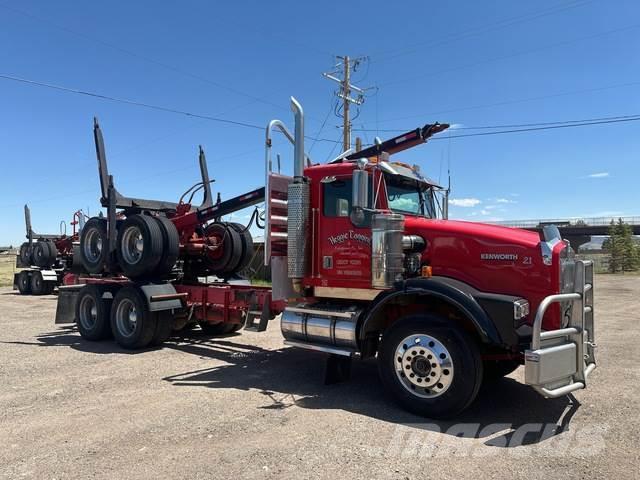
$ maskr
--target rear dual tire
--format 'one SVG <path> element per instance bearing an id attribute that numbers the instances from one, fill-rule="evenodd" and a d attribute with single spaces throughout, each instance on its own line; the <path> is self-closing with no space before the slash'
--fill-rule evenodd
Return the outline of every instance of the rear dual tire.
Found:
<path id="1" fill-rule="evenodd" d="M 86 285 L 79 293 L 76 303 L 76 320 L 78 329 L 82 337 L 87 340 L 94 341 L 102 340 L 111 337 L 110 314 L 112 303 L 112 298 L 103 298 L 106 290 L 102 287 L 95 285 Z"/>
<path id="2" fill-rule="evenodd" d="M 170 338 L 173 328 L 173 317 L 170 311 L 153 312 L 149 310 L 146 299 L 136 287 L 122 287 L 115 296 L 111 311 L 110 326 L 116 341 L 122 348 L 133 350 L 141 349 L 151 346 L 158 346 Z"/>
<path id="3" fill-rule="evenodd" d="M 41 268 L 48 268 L 52 266 L 55 262 L 58 252 L 56 247 L 54 243 L 50 241 L 38 241 L 33 247 L 32 253 L 32 257 L 33 263 L 37 266 Z"/>
<path id="4" fill-rule="evenodd" d="M 18 290 L 21 295 L 27 295 L 31 294 L 31 280 L 28 271 L 22 270 L 18 275 L 16 283 L 17 283 Z"/>
<path id="5" fill-rule="evenodd" d="M 33 271 L 31 275 L 30 282 L 30 290 L 33 295 L 48 295 L 52 293 L 56 285 L 51 281 L 45 281 L 41 272 L 39 271 Z"/>

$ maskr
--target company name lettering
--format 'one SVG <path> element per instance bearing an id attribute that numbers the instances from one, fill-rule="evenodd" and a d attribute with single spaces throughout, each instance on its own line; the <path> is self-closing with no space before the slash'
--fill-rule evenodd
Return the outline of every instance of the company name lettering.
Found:
<path id="1" fill-rule="evenodd" d="M 514 261 L 518 260 L 518 255 L 511 253 L 481 253 L 481 260 L 499 260 Z"/>
<path id="2" fill-rule="evenodd" d="M 363 234 L 358 233 L 351 230 L 350 231 L 335 235 L 336 236 L 329 236 L 328 239 L 332 246 L 343 243 L 348 240 L 353 240 L 369 245 L 371 244 L 371 238 Z"/>

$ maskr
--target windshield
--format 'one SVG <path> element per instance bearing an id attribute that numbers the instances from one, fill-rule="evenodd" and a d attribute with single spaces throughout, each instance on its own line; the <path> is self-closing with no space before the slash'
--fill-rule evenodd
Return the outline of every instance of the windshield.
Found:
<path id="1" fill-rule="evenodd" d="M 385 175 L 388 200 L 388 205 L 391 210 L 401 213 L 435 218 L 436 213 L 433 190 L 429 187 L 414 180 L 405 177 L 397 176 Z"/>

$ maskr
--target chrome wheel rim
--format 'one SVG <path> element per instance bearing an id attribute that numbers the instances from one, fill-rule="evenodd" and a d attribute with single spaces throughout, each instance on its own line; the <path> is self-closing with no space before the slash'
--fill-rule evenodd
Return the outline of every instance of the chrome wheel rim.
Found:
<path id="1" fill-rule="evenodd" d="M 102 251 L 103 247 L 102 238 L 98 230 L 93 228 L 87 232 L 84 238 L 83 247 L 83 252 L 86 259 L 93 263 L 98 261 L 102 255 Z"/>
<path id="2" fill-rule="evenodd" d="M 123 257 L 127 264 L 131 265 L 135 265 L 141 260 L 144 250 L 144 242 L 141 230 L 136 226 L 129 226 L 123 233 L 121 245 L 121 252 Z"/>
<path id="3" fill-rule="evenodd" d="M 86 295 L 81 299 L 79 310 L 79 320 L 84 329 L 88 330 L 92 330 L 97 323 L 97 306 L 95 300 L 92 296 Z"/>
<path id="4" fill-rule="evenodd" d="M 118 330 L 123 337 L 131 337 L 135 332 L 137 324 L 138 318 L 137 310 L 135 304 L 130 300 L 124 299 L 119 302 L 116 311 L 116 323 Z"/>
<path id="5" fill-rule="evenodd" d="M 449 352 L 443 344 L 435 338 L 425 334 L 414 334 L 403 339 L 397 347 L 393 361 L 397 377 L 404 388 L 414 395 L 423 398 L 433 398 L 441 395 L 447 391 L 451 385 L 454 375 L 454 366 Z"/>

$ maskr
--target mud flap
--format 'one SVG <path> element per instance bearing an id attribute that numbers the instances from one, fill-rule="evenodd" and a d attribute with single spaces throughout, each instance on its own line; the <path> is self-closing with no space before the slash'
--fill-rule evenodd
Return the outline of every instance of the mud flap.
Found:
<path id="1" fill-rule="evenodd" d="M 80 291 L 84 285 L 73 285 L 71 286 L 63 286 L 59 287 L 59 291 L 57 301 L 55 324 L 59 324 L 76 323 L 75 313 L 77 299 Z"/>

